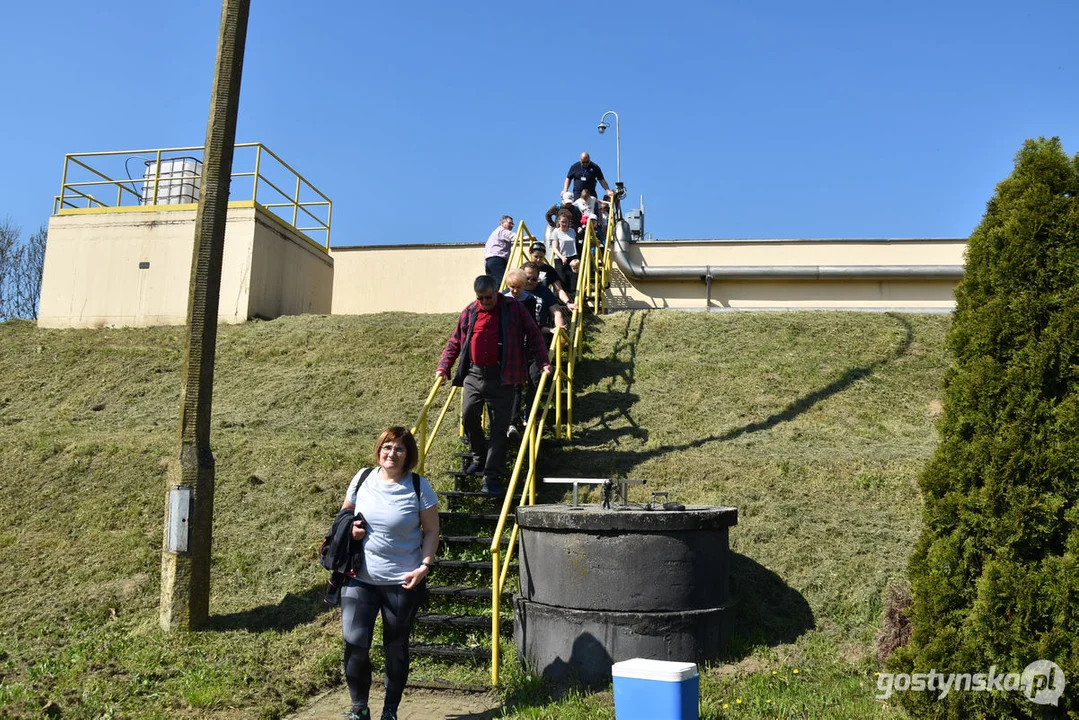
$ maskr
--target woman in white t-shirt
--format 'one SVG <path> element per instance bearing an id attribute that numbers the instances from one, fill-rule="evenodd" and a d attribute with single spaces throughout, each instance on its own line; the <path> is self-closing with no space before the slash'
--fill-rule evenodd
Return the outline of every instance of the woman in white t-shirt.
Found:
<path id="1" fill-rule="evenodd" d="M 571 298 L 576 287 L 576 276 L 571 267 L 578 256 L 576 229 L 572 227 L 570 219 L 566 213 L 560 213 L 557 226 L 552 230 L 550 239 L 555 269 Z"/>
<path id="2" fill-rule="evenodd" d="M 354 577 L 349 577 L 341 592 L 342 622 L 344 642 L 344 673 L 352 701 L 347 720 L 366 720 L 370 718 L 368 703 L 371 681 L 370 649 L 376 617 L 382 614 L 385 669 L 385 699 L 382 717 L 394 719 L 408 678 L 409 664 L 408 644 L 411 627 L 438 546 L 439 522 L 436 494 L 427 479 L 411 472 L 419 457 L 416 441 L 408 429 L 398 426 L 384 430 L 375 446 L 376 469 L 372 472 L 358 471 L 349 485 L 342 508 L 355 510 L 352 538 L 363 543 L 363 566 Z"/>

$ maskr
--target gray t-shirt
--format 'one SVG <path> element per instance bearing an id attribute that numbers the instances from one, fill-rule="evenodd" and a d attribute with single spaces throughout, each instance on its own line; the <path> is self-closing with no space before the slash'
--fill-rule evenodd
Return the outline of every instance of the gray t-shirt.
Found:
<path id="1" fill-rule="evenodd" d="M 403 583 L 405 574 L 418 568 L 422 559 L 421 549 L 422 535 L 419 512 L 437 506 L 437 495 L 428 481 L 420 475 L 420 498 L 418 503 L 409 472 L 398 482 L 385 482 L 383 472 L 380 468 L 369 474 L 363 484 L 358 485 L 363 469 L 353 477 L 346 494 L 346 500 L 354 504 L 357 512 L 363 514 L 367 533 L 364 539 L 364 562 L 357 579 L 376 585 L 394 585 Z"/>

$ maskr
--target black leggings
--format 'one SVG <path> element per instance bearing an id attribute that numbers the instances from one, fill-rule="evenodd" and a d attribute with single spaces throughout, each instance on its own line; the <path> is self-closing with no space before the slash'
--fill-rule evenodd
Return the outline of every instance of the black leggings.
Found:
<path id="1" fill-rule="evenodd" d="M 354 580 L 349 580 L 341 594 L 342 622 L 344 642 L 344 672 L 353 704 L 367 704 L 372 680 L 369 654 L 376 617 L 381 609 L 383 626 L 383 649 L 385 660 L 385 707 L 391 709 L 398 708 L 407 680 L 409 671 L 409 635 L 420 597 L 417 589 L 406 589 L 399 585 L 373 585 Z"/>

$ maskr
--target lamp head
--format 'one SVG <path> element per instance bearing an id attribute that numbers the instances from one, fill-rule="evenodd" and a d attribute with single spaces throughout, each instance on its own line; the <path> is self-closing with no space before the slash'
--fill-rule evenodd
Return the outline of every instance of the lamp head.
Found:
<path id="1" fill-rule="evenodd" d="M 609 127 L 606 123 L 601 121 L 597 127 L 598 130 L 600 134 L 603 134 L 608 127 Z"/>

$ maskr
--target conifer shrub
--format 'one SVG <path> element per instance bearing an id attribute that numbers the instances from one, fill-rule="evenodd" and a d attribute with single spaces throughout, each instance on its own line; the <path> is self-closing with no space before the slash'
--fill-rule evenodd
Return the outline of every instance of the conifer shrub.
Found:
<path id="1" fill-rule="evenodd" d="M 1079 717 L 1079 455 L 1079 155 L 1069 159 L 1057 138 L 1027 140 L 1016 156 L 1014 171 L 998 186 L 968 244 L 965 276 L 955 292 L 957 306 L 947 341 L 955 361 L 945 376 L 939 446 L 919 480 L 924 500 L 924 528 L 908 566 L 913 597 L 911 642 L 892 655 L 887 669 L 893 672 L 988 673 L 1022 672 L 1033 660 L 1051 660 L 1063 670 L 1068 684 L 1057 705 L 1034 704 L 1023 690 L 982 692 L 903 692 L 896 696 L 917 717 Z"/>

